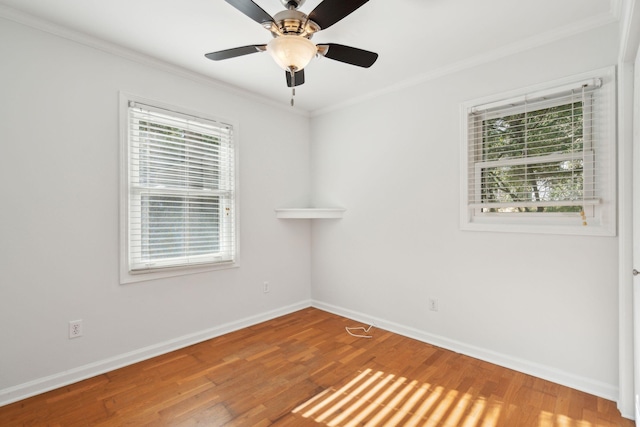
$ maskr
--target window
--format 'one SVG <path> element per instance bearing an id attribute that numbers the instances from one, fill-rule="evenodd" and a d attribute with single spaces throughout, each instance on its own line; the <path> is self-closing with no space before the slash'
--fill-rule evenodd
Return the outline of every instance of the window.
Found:
<path id="1" fill-rule="evenodd" d="M 470 102 L 463 106 L 463 162 L 462 229 L 498 231 L 516 231 L 573 234 L 615 235 L 615 151 L 613 70 L 605 70 L 600 73 L 536 88 L 523 94 L 514 94 L 485 102 Z"/>
<path id="2" fill-rule="evenodd" d="M 235 160 L 232 125 L 194 115 L 176 112 L 174 108 L 160 108 L 129 97 L 126 101 L 126 146 L 124 150 L 126 177 L 125 213 L 126 265 L 128 274 L 192 267 L 228 266 L 235 261 L 236 253 L 235 220 Z"/>

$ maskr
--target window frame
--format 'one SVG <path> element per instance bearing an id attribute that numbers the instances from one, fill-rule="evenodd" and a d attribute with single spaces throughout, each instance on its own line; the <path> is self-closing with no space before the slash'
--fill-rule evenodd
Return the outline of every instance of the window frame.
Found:
<path id="1" fill-rule="evenodd" d="M 460 211 L 460 230 L 479 231 L 611 236 L 616 236 L 616 115 L 615 66 L 590 72 L 483 98 L 468 101 L 461 104 Z M 475 135 L 470 131 L 473 121 L 487 121 L 487 117 L 473 114 L 480 105 L 482 108 L 509 105 L 516 100 L 532 94 L 544 97 L 553 96 L 570 86 L 598 78 L 602 84 L 596 97 L 597 107 L 592 111 L 589 105 L 582 106 L 589 110 L 587 114 L 597 114 L 599 127 L 585 136 L 585 148 L 586 156 L 594 156 L 594 150 L 598 150 L 601 155 L 600 169 L 590 172 L 586 167 L 584 171 L 584 188 L 597 184 L 600 192 L 597 200 L 585 199 L 585 213 L 588 226 L 583 226 L 579 214 L 560 212 L 520 212 L 516 213 L 500 212 L 482 212 L 480 207 L 471 202 L 471 193 L 478 195 L 481 190 L 481 184 L 477 175 L 482 167 L 492 163 L 495 167 L 501 162 L 521 165 L 527 162 L 536 163 L 543 163 L 547 160 L 558 160 L 567 155 L 558 153 L 539 157 L 528 157 L 515 160 L 491 161 L 475 161 L 472 147 L 481 136 Z M 557 106 L 567 104 L 551 99 L 545 106 Z M 594 179 L 600 179 L 603 184 L 596 183 Z"/>
<path id="2" fill-rule="evenodd" d="M 238 153 L 238 126 L 234 121 L 191 110 L 171 104 L 126 93 L 120 91 L 119 96 L 120 124 L 120 283 L 123 284 L 232 268 L 238 267 L 240 254 L 239 241 Z M 230 260 L 221 261 L 210 256 L 203 256 L 199 261 L 178 264 L 162 261 L 152 267 L 139 269 L 132 267 L 130 259 L 130 234 L 131 230 L 130 219 L 130 209 L 135 203 L 131 196 L 140 190 L 136 190 L 130 180 L 130 174 L 135 174 L 131 169 L 130 135 L 129 126 L 130 122 L 129 111 L 130 103 L 140 104 L 181 118 L 198 118 L 215 122 L 228 124 L 234 130 L 231 139 L 232 151 L 230 160 L 233 169 L 231 202 L 232 206 L 227 206 L 221 202 L 220 209 L 223 213 L 225 206 L 230 208 L 230 230 L 233 235 L 233 252 Z M 185 196 L 188 191 L 178 192 L 174 194 Z M 216 191 L 207 193 L 206 197 L 213 197 Z M 166 195 L 172 191 L 162 190 L 161 194 Z M 226 229 L 227 225 L 221 225 L 220 229 Z M 200 257 L 196 254 L 193 258 Z M 150 190 L 150 194 L 156 190 Z"/>

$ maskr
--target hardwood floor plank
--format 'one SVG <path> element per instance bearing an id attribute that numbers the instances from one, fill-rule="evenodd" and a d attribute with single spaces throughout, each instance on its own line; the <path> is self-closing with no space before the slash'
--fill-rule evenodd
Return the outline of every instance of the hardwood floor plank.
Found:
<path id="1" fill-rule="evenodd" d="M 357 326 L 352 320 L 310 308 L 266 322 L 0 408 L 0 425 L 4 427 L 31 426 L 235 426 L 338 426 L 353 427 L 357 426 L 538 427 L 600 427 L 604 426 L 633 427 L 634 423 L 621 417 L 614 403 L 588 394 L 375 328 L 368 332 L 373 338 L 355 338 L 345 331 L 346 326 Z"/>

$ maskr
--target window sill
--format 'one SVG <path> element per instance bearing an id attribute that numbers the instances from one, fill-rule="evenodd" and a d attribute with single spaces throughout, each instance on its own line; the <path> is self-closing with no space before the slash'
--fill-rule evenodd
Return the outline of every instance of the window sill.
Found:
<path id="1" fill-rule="evenodd" d="M 571 225 L 564 222 L 552 224 L 538 223 L 494 221 L 481 221 L 461 222 L 461 231 L 501 232 L 516 233 L 550 234 L 559 235 L 594 236 L 599 236 L 612 237 L 616 235 L 615 230 L 611 226 L 607 227 L 590 218 L 590 221 L 587 226 L 577 225 Z"/>
<path id="2" fill-rule="evenodd" d="M 240 265 L 236 262 L 210 264 L 176 267 L 159 268 L 154 270 L 141 271 L 131 272 L 126 270 L 126 261 L 121 260 L 120 284 L 123 285 L 127 284 L 154 280 L 208 272 L 236 268 Z"/>

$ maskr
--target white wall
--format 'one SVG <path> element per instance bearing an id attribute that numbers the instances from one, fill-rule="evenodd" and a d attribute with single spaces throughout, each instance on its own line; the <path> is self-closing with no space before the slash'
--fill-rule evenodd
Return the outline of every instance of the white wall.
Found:
<path id="1" fill-rule="evenodd" d="M 127 59 L 0 19 L 0 183 L 3 202 L 0 220 L 0 404 L 104 370 L 309 305 L 311 296 L 315 305 L 415 337 L 611 398 L 617 399 L 618 316 L 617 279 L 618 238 L 460 232 L 459 227 L 459 104 L 464 101 L 616 64 L 617 30 L 615 25 L 411 87 L 313 118 L 310 127 L 308 118 L 187 76 Z M 240 151 L 241 267 L 233 269 L 128 285 L 118 284 L 118 167 L 118 95 L 119 90 L 238 121 Z M 287 221 L 275 219 L 274 207 L 307 206 L 310 192 L 315 206 L 343 206 L 348 209 L 343 220 Z M 85 336 L 71 341 L 67 337 L 67 321 L 83 318 Z M 427 311 L 427 298 L 439 298 L 439 312 Z M 271 293 L 261 293 L 264 280 L 271 281 Z M 279 137 L 286 126 L 290 137 Z M 544 262 L 546 271 L 534 269 Z"/>
<path id="2" fill-rule="evenodd" d="M 274 207 L 307 205 L 309 197 L 309 117 L 251 99 L 202 81 L 117 56 L 0 18 L 0 192 L 2 199 L 0 222 L 0 404 L 103 370 L 309 305 L 310 293 L 310 222 L 276 220 Z M 241 264 L 239 268 L 127 285 L 119 285 L 119 153 L 118 96 L 119 90 L 232 120 L 239 123 Z M 84 320 L 84 337 L 72 340 L 67 338 L 69 320 Z M 272 292 L 264 295 L 261 283 L 269 280 Z"/>
<path id="3" fill-rule="evenodd" d="M 339 221 L 315 222 L 312 226 L 312 298 L 317 306 L 468 354 L 508 366 L 616 400 L 618 383 L 618 238 L 502 233 L 464 232 L 459 230 L 460 152 L 460 104 L 465 101 L 512 90 L 616 64 L 619 38 L 616 24 L 558 42 L 371 99 L 363 103 L 312 118 L 312 192 L 315 206 L 345 206 L 345 217 Z M 439 299 L 439 312 L 429 311 L 427 303 L 430 296 Z"/>

